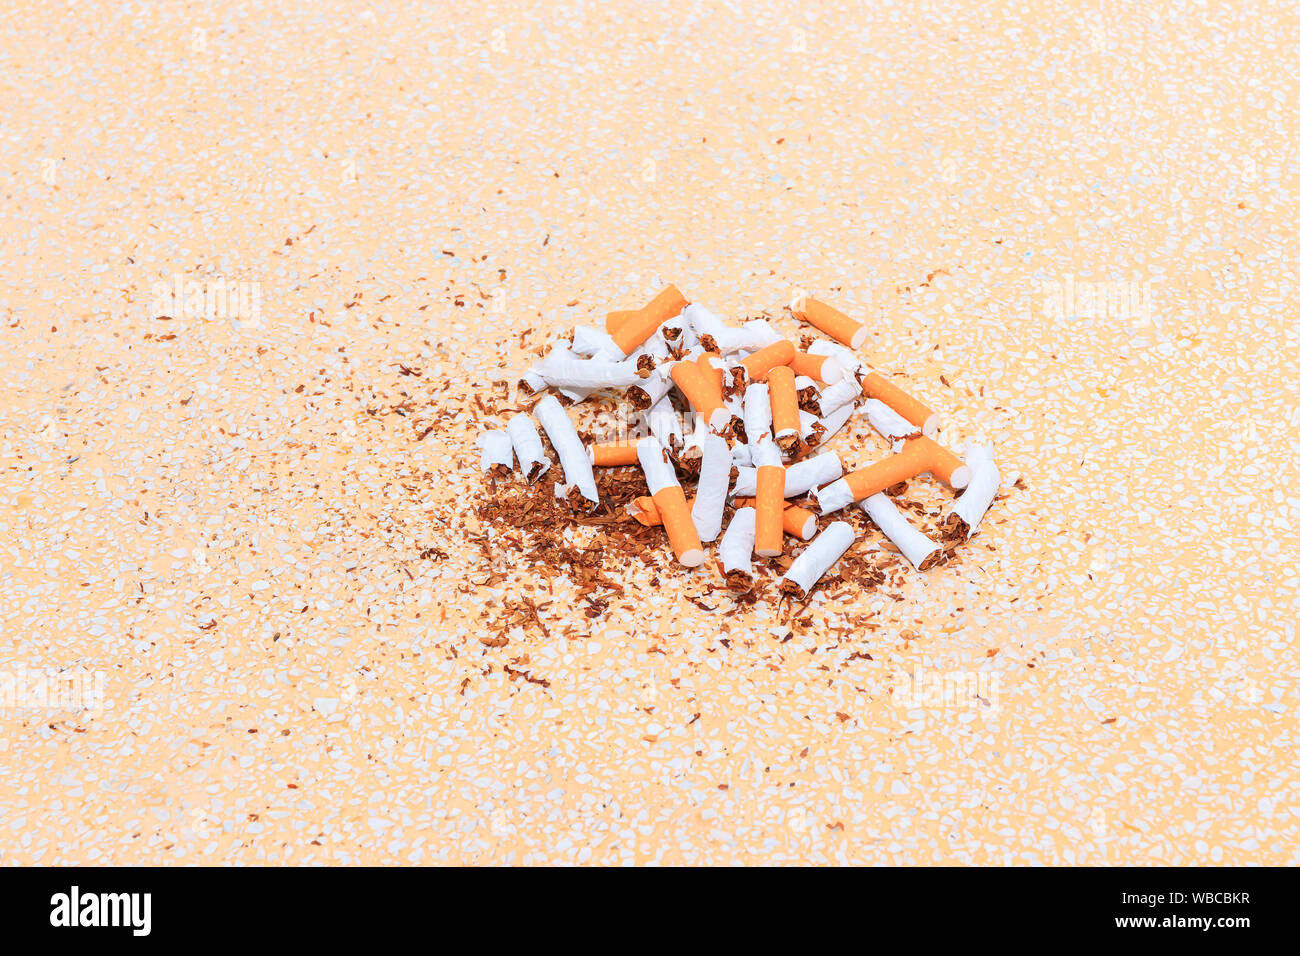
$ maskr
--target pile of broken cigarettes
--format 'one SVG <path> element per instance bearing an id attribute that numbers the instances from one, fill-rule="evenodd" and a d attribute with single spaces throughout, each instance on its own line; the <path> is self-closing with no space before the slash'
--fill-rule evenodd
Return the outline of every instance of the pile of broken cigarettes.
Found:
<path id="1" fill-rule="evenodd" d="M 868 328 L 832 307 L 808 296 L 793 303 L 791 312 L 829 338 L 804 338 L 799 349 L 762 319 L 731 326 L 669 284 L 642 309 L 608 313 L 604 330 L 580 325 L 520 380 L 521 392 L 544 396 L 527 412 L 516 413 L 504 427 L 480 435 L 482 470 L 501 477 L 518 471 L 531 484 L 552 466 L 533 418 L 544 430 L 564 472 L 554 491 L 576 508 L 595 508 L 600 502 L 593 468 L 640 465 L 649 493 L 628 503 L 628 514 L 644 525 L 662 526 L 677 562 L 692 569 L 707 560 L 705 545 L 719 540 L 717 556 L 729 589 L 747 590 L 753 578 L 753 559 L 777 559 L 787 548 L 786 536 L 806 544 L 794 557 L 780 582 L 783 595 L 804 599 L 855 540 L 852 524 L 833 519 L 818 531 L 819 520 L 856 504 L 918 570 L 927 571 L 943 557 L 945 549 L 908 522 L 886 492 L 926 471 L 958 494 L 944 520 L 944 534 L 958 541 L 973 536 L 998 490 L 1001 478 L 988 444 L 968 442 L 963 460 L 936 440 L 940 416 L 857 358 Z M 583 444 L 565 406 L 610 390 L 620 391 L 639 417 L 636 438 Z M 849 471 L 828 443 L 859 409 L 892 447 L 882 460 Z M 811 496 L 818 513 L 790 501 Z"/>

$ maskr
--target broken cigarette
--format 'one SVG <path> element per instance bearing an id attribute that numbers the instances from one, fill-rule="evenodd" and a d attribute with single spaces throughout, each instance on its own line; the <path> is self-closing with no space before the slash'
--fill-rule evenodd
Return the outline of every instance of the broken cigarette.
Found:
<path id="1" fill-rule="evenodd" d="M 625 388 L 643 381 L 635 361 L 627 360 L 616 363 L 601 359 L 569 359 L 565 358 L 553 360 L 549 357 L 534 370 L 550 385 L 559 389 L 582 389 L 588 392 L 606 388 Z"/>
<path id="2" fill-rule="evenodd" d="M 703 438 L 703 452 L 694 500 L 691 510 L 691 517 L 701 542 L 711 542 L 717 539 L 721 529 L 732 465 L 732 452 L 726 439 L 714 435 Z"/>
<path id="3" fill-rule="evenodd" d="M 513 472 L 514 457 L 512 444 L 508 432 L 500 429 L 484 431 L 478 441 L 481 451 L 481 469 L 499 477 L 505 477 Z"/>
<path id="4" fill-rule="evenodd" d="M 788 340 L 778 340 L 741 360 L 739 364 L 744 370 L 748 381 L 764 381 L 773 369 L 788 365 L 796 353 L 795 347 Z"/>
<path id="5" fill-rule="evenodd" d="M 776 447 L 769 441 L 753 447 L 753 455 L 757 466 L 756 477 L 755 509 L 756 513 L 755 550 L 758 555 L 764 557 L 773 557 L 781 554 L 783 547 L 784 478 L 785 470 Z"/>
<path id="6" fill-rule="evenodd" d="M 583 496 L 594 505 L 599 503 L 599 495 L 588 455 L 567 413 L 554 396 L 546 396 L 534 407 L 534 414 L 546 432 L 563 468 L 566 485 L 562 487 L 557 485 L 557 493 L 566 493 L 575 485 Z"/>
<path id="7" fill-rule="evenodd" d="M 784 497 L 795 497 L 805 494 L 812 489 L 830 483 L 843 476 L 842 462 L 835 452 L 825 452 L 798 462 L 787 467 L 785 473 Z"/>
<path id="8" fill-rule="evenodd" d="M 911 524 L 898 510 L 891 499 L 882 492 L 868 497 L 859 503 L 863 510 L 889 539 L 918 570 L 925 571 L 932 567 L 942 556 L 942 549 Z"/>
<path id="9" fill-rule="evenodd" d="M 863 381 L 862 391 L 869 398 L 878 399 L 921 430 L 924 437 L 933 438 L 939 433 L 940 417 L 932 410 L 875 372 L 867 375 Z"/>
<path id="10" fill-rule="evenodd" d="M 784 532 L 801 540 L 808 540 L 815 533 L 817 516 L 812 512 L 787 501 L 782 516 L 782 525 Z M 734 504 L 738 508 L 755 506 L 755 498 L 749 497 L 735 499 Z"/>
<path id="11" fill-rule="evenodd" d="M 876 431 L 891 442 L 921 436 L 922 430 L 880 400 L 872 398 L 867 400 L 864 406 L 869 422 Z"/>
<path id="12" fill-rule="evenodd" d="M 650 408 L 658 404 L 668 393 L 672 387 L 672 382 L 665 370 L 661 367 L 657 367 L 650 375 L 627 389 L 627 397 L 633 408 L 641 410 Z"/>
<path id="13" fill-rule="evenodd" d="M 747 590 L 752 580 L 752 556 L 756 535 L 755 509 L 751 507 L 742 507 L 735 512 L 719 545 L 719 553 L 727 585 L 730 589 Z"/>
<path id="14" fill-rule="evenodd" d="M 969 483 L 951 510 L 946 520 L 965 540 L 977 533 L 981 522 L 998 491 L 1001 481 L 1000 472 L 992 457 L 992 446 L 971 441 L 966 444 L 966 461 L 972 471 Z"/>
<path id="15" fill-rule="evenodd" d="M 646 341 L 665 321 L 680 314 L 688 304 L 686 298 L 671 284 L 662 290 L 641 310 L 619 321 L 616 328 L 609 330 L 612 338 L 624 355 L 629 355 Z"/>
<path id="16" fill-rule="evenodd" d="M 521 471 L 527 482 L 532 483 L 549 469 L 551 462 L 546 456 L 541 438 L 531 418 L 526 414 L 521 413 L 515 415 L 508 421 L 506 430 L 508 434 Z"/>
<path id="17" fill-rule="evenodd" d="M 893 454 L 865 468 L 857 470 L 818 490 L 815 495 L 822 514 L 828 514 L 883 491 L 893 485 L 929 471 L 955 489 L 965 487 L 970 477 L 970 470 L 953 454 L 928 438 L 921 437 L 908 442 L 900 453 Z"/>
<path id="18" fill-rule="evenodd" d="M 868 331 L 865 325 L 855 321 L 836 309 L 811 297 L 805 297 L 794 310 L 795 315 L 810 323 L 824 333 L 853 349 L 858 349 L 864 344 Z"/>
<path id="19" fill-rule="evenodd" d="M 579 355 L 590 357 L 600 357 L 608 361 L 615 362 L 623 361 L 624 356 L 607 331 L 588 326 L 576 326 L 573 332 L 572 341 L 572 351 Z"/>
<path id="20" fill-rule="evenodd" d="M 798 446 L 801 425 L 797 395 L 794 383 L 794 371 L 785 365 L 779 365 L 772 368 L 768 374 L 768 384 L 772 418 L 772 425 L 776 441 L 782 452 L 790 455 Z M 762 514 L 759 518 L 761 528 Z"/>
<path id="21" fill-rule="evenodd" d="M 588 448 L 589 457 L 593 465 L 599 467 L 608 467 L 633 465 L 638 463 L 637 440 L 619 442 L 609 442 L 594 444 Z"/>
<path id="22" fill-rule="evenodd" d="M 706 554 L 697 535 L 684 494 L 664 447 L 656 439 L 649 438 L 639 441 L 638 456 L 648 487 L 677 560 L 686 567 L 696 567 L 705 560 Z"/>
<path id="23" fill-rule="evenodd" d="M 839 432 L 848 421 L 855 410 L 855 405 L 847 404 L 819 420 L 824 430 L 820 438 L 822 444 L 828 442 L 835 434 Z"/>
<path id="24" fill-rule="evenodd" d="M 816 584 L 843 554 L 854 541 L 854 534 L 851 525 L 843 521 L 836 521 L 826 527 L 794 560 L 782 579 L 781 589 L 783 593 L 799 599 L 805 598 Z"/>
<path id="25" fill-rule="evenodd" d="M 833 357 L 826 355 L 819 355 L 808 352 L 796 352 L 789 363 L 797 375 L 805 376 L 819 382 L 829 385 L 840 381 L 845 375 L 845 371 Z"/>
<path id="26" fill-rule="evenodd" d="M 857 381 L 850 377 L 843 378 L 836 383 L 822 390 L 818 398 L 819 414 L 823 416 L 829 415 L 843 407 L 854 402 L 862 393 Z"/>
<path id="27" fill-rule="evenodd" d="M 683 360 L 672 365 L 671 376 L 673 381 L 686 397 L 697 414 L 702 415 L 711 428 L 718 430 L 725 426 L 730 420 L 730 414 L 723 401 L 721 389 L 717 378 L 711 371 L 707 371 L 695 361 Z"/>
<path id="28" fill-rule="evenodd" d="M 625 506 L 629 516 L 646 526 L 660 526 L 663 522 L 652 497 L 648 496 L 638 496 Z"/>
<path id="29" fill-rule="evenodd" d="M 779 336 L 766 321 L 758 320 L 749 321 L 737 328 L 726 324 L 703 305 L 693 304 L 684 309 L 683 315 L 693 331 L 697 340 L 706 350 L 727 354 L 745 350 L 757 350 L 779 340 Z"/>
<path id="30" fill-rule="evenodd" d="M 743 426 L 747 443 L 758 444 L 765 438 L 771 439 L 772 417 L 768 383 L 752 383 L 745 390 L 743 402 Z"/>

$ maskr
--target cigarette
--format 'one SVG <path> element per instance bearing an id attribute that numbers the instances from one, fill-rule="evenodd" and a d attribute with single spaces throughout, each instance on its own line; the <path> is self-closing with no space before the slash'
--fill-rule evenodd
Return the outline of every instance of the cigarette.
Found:
<path id="1" fill-rule="evenodd" d="M 800 409 L 798 413 L 800 421 L 799 438 L 810 447 L 815 447 L 821 443 L 821 434 L 824 430 L 818 417 L 811 412 Z"/>
<path id="2" fill-rule="evenodd" d="M 809 297 L 802 300 L 802 309 L 794 310 L 796 315 L 843 344 L 853 349 L 858 349 L 864 344 L 868 331 L 865 325 L 855 321 L 836 309 L 815 299 Z"/>
<path id="3" fill-rule="evenodd" d="M 779 336 L 766 321 L 758 320 L 747 322 L 738 328 L 727 325 L 713 313 L 702 305 L 693 304 L 684 309 L 683 316 L 694 332 L 698 342 L 708 351 L 729 354 L 744 350 L 757 350 L 779 340 Z"/>
<path id="4" fill-rule="evenodd" d="M 754 546 L 756 530 L 755 509 L 751 507 L 742 507 L 735 512 L 719 546 L 719 557 L 722 563 L 727 585 L 730 589 L 747 590 L 752 579 L 752 563 L 751 558 Z"/>
<path id="5" fill-rule="evenodd" d="M 665 321 L 680 314 L 688 304 L 686 299 L 671 283 L 654 297 L 643 309 L 621 321 L 610 333 L 615 343 L 624 355 L 629 355 L 646 341 Z"/>
<path id="6" fill-rule="evenodd" d="M 877 432 L 890 441 L 919 437 L 922 433 L 921 428 L 914 425 L 879 399 L 867 399 L 864 406 L 869 422 Z"/>
<path id="7" fill-rule="evenodd" d="M 531 418 L 526 414 L 521 413 L 515 415 L 508 421 L 506 429 L 521 470 L 527 482 L 532 483 L 549 469 L 551 462 L 546 456 L 540 436 Z"/>
<path id="8" fill-rule="evenodd" d="M 674 353 L 674 357 L 679 357 L 682 352 L 694 347 L 698 344 L 698 339 L 684 311 L 682 314 L 666 321 L 660 328 L 657 333 Z"/>
<path id="9" fill-rule="evenodd" d="M 620 362 L 624 357 L 607 331 L 588 326 L 579 326 L 574 329 L 572 339 L 572 351 L 580 355 L 590 357 L 598 356 L 613 362 Z"/>
<path id="10" fill-rule="evenodd" d="M 855 377 L 862 368 L 862 361 L 853 351 L 835 342 L 819 339 L 811 344 L 807 350 L 808 354 L 814 356 L 825 356 L 833 359 L 842 372 L 843 376 Z M 827 384 L 834 384 L 828 380 Z"/>
<path id="11" fill-rule="evenodd" d="M 788 366 L 796 351 L 794 345 L 787 340 L 780 340 L 764 347 L 742 359 L 739 364 L 744 370 L 748 381 L 764 381 L 774 368 Z"/>
<path id="12" fill-rule="evenodd" d="M 948 451 L 929 439 L 922 437 L 908 442 L 900 453 L 892 454 L 868 467 L 854 471 L 814 493 L 823 515 L 832 513 L 922 473 L 928 471 L 955 488 L 964 487 L 969 482 L 970 470 Z"/>
<path id="13" fill-rule="evenodd" d="M 629 401 L 635 409 L 641 410 L 648 409 L 658 404 L 668 393 L 672 387 L 672 382 L 662 368 L 657 368 L 650 376 L 629 387 L 626 393 Z"/>
<path id="14" fill-rule="evenodd" d="M 743 392 L 744 379 L 738 368 L 733 369 L 717 353 L 705 353 L 698 361 L 704 369 L 712 374 L 717 382 L 725 404 L 727 400 L 735 397 Z"/>
<path id="15" fill-rule="evenodd" d="M 833 452 L 825 452 L 788 466 L 785 471 L 784 497 L 788 498 L 803 495 L 812 489 L 839 479 L 843 474 L 843 465 L 837 454 Z"/>
<path id="16" fill-rule="evenodd" d="M 608 467 L 634 465 L 638 463 L 637 446 L 638 442 L 634 440 L 621 442 L 609 442 L 594 444 L 588 448 L 589 457 L 592 464 L 598 467 Z"/>
<path id="17" fill-rule="evenodd" d="M 755 503 L 756 517 L 755 550 L 758 555 L 764 557 L 773 557 L 781 554 L 783 547 L 784 478 L 785 470 L 776 447 L 769 441 L 753 447 L 754 459 L 757 465 Z"/>
<path id="18" fill-rule="evenodd" d="M 520 391 L 527 395 L 532 395 L 537 394 L 545 390 L 548 386 L 546 380 L 534 371 L 531 370 L 523 375 L 519 380 L 517 384 Z"/>
<path id="19" fill-rule="evenodd" d="M 891 499 L 883 493 L 877 493 L 860 502 L 860 506 L 885 535 L 895 544 L 909 561 L 920 571 L 927 571 L 942 557 L 942 549 L 913 526 L 898 510 Z"/>
<path id="20" fill-rule="evenodd" d="M 638 456 L 648 487 L 677 560 L 686 567 L 696 567 L 704 561 L 706 556 L 691 518 L 691 514 L 672 464 L 668 460 L 665 448 L 656 439 L 641 439 L 638 450 Z"/>
<path id="21" fill-rule="evenodd" d="M 584 389 L 590 391 L 607 388 L 625 388 L 643 381 L 635 361 L 628 360 L 615 363 L 599 359 L 570 359 L 564 358 L 553 360 L 549 358 L 534 370 L 553 387 L 564 389 Z"/>
<path id="22" fill-rule="evenodd" d="M 639 496 L 626 505 L 626 512 L 641 524 L 647 526 L 660 526 L 663 522 L 652 497 L 648 496 Z"/>
<path id="23" fill-rule="evenodd" d="M 790 454 L 797 448 L 800 434 L 800 418 L 797 396 L 794 384 L 794 371 L 785 365 L 779 365 L 772 368 L 768 375 L 769 394 L 771 406 L 773 428 L 777 444 L 785 454 Z M 759 526 L 762 527 L 762 513 L 759 517 Z"/>
<path id="24" fill-rule="evenodd" d="M 911 423 L 921 429 L 924 437 L 933 438 L 939 433 L 940 417 L 928 407 L 876 373 L 870 373 L 864 378 L 862 390 L 867 397 L 880 400 Z"/>
<path id="25" fill-rule="evenodd" d="M 594 505 L 600 502 L 590 459 L 567 413 L 554 396 L 546 396 L 534 407 L 534 414 L 546 432 L 560 460 L 566 483 L 563 487 L 557 485 L 557 491 L 566 493 L 575 485 L 583 496 Z"/>
<path id="26" fill-rule="evenodd" d="M 827 415 L 823 416 L 820 420 L 823 431 L 820 437 L 820 443 L 824 444 L 843 428 L 850 418 L 855 410 L 855 405 L 848 404 Z"/>
<path id="27" fill-rule="evenodd" d="M 713 542 L 721 532 L 723 513 L 725 508 L 732 464 L 731 450 L 726 440 L 715 435 L 704 438 L 702 459 L 691 512 L 691 517 L 701 542 Z"/>
<path id="28" fill-rule="evenodd" d="M 797 375 L 805 376 L 821 383 L 829 385 L 839 381 L 846 375 L 845 371 L 835 359 L 827 355 L 821 355 L 797 351 L 789 363 Z"/>
<path id="29" fill-rule="evenodd" d="M 697 414 L 701 414 L 712 429 L 719 430 L 729 422 L 730 414 L 723 401 L 721 388 L 716 377 L 695 361 L 683 360 L 674 364 L 670 372 L 673 381 L 684 394 Z"/>
<path id="30" fill-rule="evenodd" d="M 751 444 L 757 444 L 765 438 L 771 438 L 772 414 L 768 383 L 753 383 L 746 388 L 743 401 L 743 426 L 747 442 Z"/>
<path id="31" fill-rule="evenodd" d="M 823 416 L 828 415 L 849 404 L 853 403 L 862 393 L 860 387 L 855 379 L 849 377 L 843 379 L 821 391 L 818 401 L 819 413 Z"/>
<path id="32" fill-rule="evenodd" d="M 966 446 L 966 460 L 972 472 L 969 483 L 951 510 L 946 520 L 948 524 L 967 539 L 977 533 L 981 522 L 1000 486 L 1001 479 L 1000 472 L 992 457 L 992 446 L 969 441 Z"/>
<path id="33" fill-rule="evenodd" d="M 479 443 L 481 450 L 481 469 L 486 472 L 490 472 L 495 476 L 503 477 L 508 476 L 513 472 L 514 457 L 512 444 L 508 432 L 500 429 L 484 431 L 479 437 Z"/>
<path id="34" fill-rule="evenodd" d="M 854 534 L 851 525 L 843 521 L 836 521 L 826 527 L 794 560 L 782 579 L 781 588 L 783 593 L 799 599 L 805 598 L 816 584 L 854 541 Z"/>
<path id="35" fill-rule="evenodd" d="M 733 466 L 752 466 L 752 450 L 750 445 L 743 443 L 738 443 L 732 446 L 732 460 Z"/>

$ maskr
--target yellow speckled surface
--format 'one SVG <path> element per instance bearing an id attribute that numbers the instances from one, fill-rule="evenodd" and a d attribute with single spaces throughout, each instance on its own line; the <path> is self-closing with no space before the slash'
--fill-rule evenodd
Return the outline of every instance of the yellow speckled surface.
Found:
<path id="1" fill-rule="evenodd" d="M 1297 327 L 1294 11 L 1285 4 L 597 4 L 516 6 L 189 4 L 8 4 L 0 21 L 0 172 L 3 178 L 0 449 L 0 863 L 744 862 L 1297 864 Z M 479 534 L 475 394 L 524 370 L 523 328 L 542 342 L 610 309 L 639 306 L 665 281 L 728 318 L 773 311 L 807 288 L 872 324 L 866 355 L 943 413 L 945 443 L 989 435 L 1012 491 L 956 563 L 908 580 L 901 602 L 873 593 L 812 600 L 813 625 L 785 635 L 772 605 L 702 611 L 708 573 L 626 569 L 627 594 L 594 620 L 566 607 L 573 582 L 503 566 L 492 579 L 465 535 Z M 545 593 L 547 634 L 521 628 L 504 649 L 479 643 L 501 600 Z M 207 318 L 161 295 L 175 279 L 246 284 Z M 980 694 L 907 700 L 905 678 L 964 680 Z M 52 702 L 35 677 L 57 668 L 74 692 Z M 869 613 L 875 624 L 846 640 L 832 628 Z"/>

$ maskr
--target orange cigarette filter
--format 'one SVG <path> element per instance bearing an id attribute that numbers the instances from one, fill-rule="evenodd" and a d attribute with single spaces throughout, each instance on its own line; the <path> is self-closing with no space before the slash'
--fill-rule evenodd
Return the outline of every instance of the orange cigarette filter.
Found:
<path id="1" fill-rule="evenodd" d="M 808 296 L 803 300 L 802 307 L 794 310 L 796 315 L 843 344 L 855 349 L 859 348 L 864 344 L 867 334 L 867 328 L 833 307 Z"/>
<path id="2" fill-rule="evenodd" d="M 963 489 L 969 484 L 970 470 L 956 454 L 928 437 L 921 437 L 910 440 L 909 447 L 913 446 L 926 456 L 927 466 L 926 470 L 954 489 Z"/>
<path id="3" fill-rule="evenodd" d="M 606 329 L 607 333 L 612 334 L 629 319 L 639 314 L 639 310 L 617 310 L 606 313 Z"/>
<path id="4" fill-rule="evenodd" d="M 593 465 L 609 467 L 613 466 L 634 465 L 638 463 L 637 452 L 637 442 L 610 442 L 591 445 L 590 452 Z"/>
<path id="5" fill-rule="evenodd" d="M 704 370 L 696 361 L 681 361 L 673 365 L 670 374 L 674 382 L 681 390 L 697 413 L 703 416 L 710 427 L 721 428 L 730 418 L 730 414 L 723 403 L 721 388 L 716 378 Z"/>
<path id="6" fill-rule="evenodd" d="M 793 504 L 787 500 L 782 515 L 782 524 L 784 532 L 802 540 L 809 540 L 816 531 L 816 514 L 808 510 Z M 747 507 L 756 507 L 756 498 L 736 498 L 733 502 L 736 508 Z"/>
<path id="7" fill-rule="evenodd" d="M 864 378 L 863 391 L 867 397 L 876 399 L 888 406 L 912 424 L 922 429 L 923 435 L 932 436 L 937 433 L 939 418 L 934 411 L 877 373 L 870 373 Z"/>
<path id="8" fill-rule="evenodd" d="M 767 465 L 758 468 L 756 476 L 755 521 L 755 553 L 763 557 L 772 557 L 780 555 L 783 549 L 783 532 L 785 468 L 781 466 Z"/>
<path id="9" fill-rule="evenodd" d="M 658 526 L 662 524 L 662 519 L 652 496 L 641 496 L 635 498 L 627 510 L 638 522 L 646 526 Z"/>
<path id="10" fill-rule="evenodd" d="M 745 370 L 748 381 L 763 381 L 775 367 L 788 365 L 798 353 L 793 344 L 786 340 L 781 340 L 765 347 L 741 360 L 740 364 Z"/>
<path id="11" fill-rule="evenodd" d="M 705 373 L 715 381 L 721 395 L 725 380 L 723 370 L 713 365 L 709 359 L 721 356 L 715 352 L 706 352 L 697 359 L 697 363 Z"/>
<path id="12" fill-rule="evenodd" d="M 689 303 L 675 286 L 669 285 L 652 299 L 644 308 L 618 325 L 610 334 L 614 341 L 625 354 L 629 354 L 641 345 L 667 320 L 679 314 Z"/>
<path id="13" fill-rule="evenodd" d="M 812 512 L 799 506 L 788 504 L 783 513 L 783 530 L 788 534 L 805 541 L 810 539 L 816 531 L 816 515 Z"/>
<path id="14" fill-rule="evenodd" d="M 771 369 L 768 375 L 768 385 L 772 416 L 772 426 L 779 445 L 788 450 L 793 436 L 793 442 L 797 444 L 800 428 L 800 420 L 794 370 L 787 365 L 780 365 Z"/>
<path id="15" fill-rule="evenodd" d="M 828 384 L 822 374 L 822 369 L 829 356 L 813 355 L 805 352 L 797 351 L 788 363 L 794 371 L 797 376 L 804 376 L 824 384 Z"/>
<path id="16" fill-rule="evenodd" d="M 675 484 L 663 488 L 652 497 L 675 555 L 680 563 L 692 567 L 698 566 L 706 557 L 700 541 L 682 488 Z"/>

